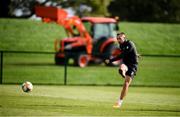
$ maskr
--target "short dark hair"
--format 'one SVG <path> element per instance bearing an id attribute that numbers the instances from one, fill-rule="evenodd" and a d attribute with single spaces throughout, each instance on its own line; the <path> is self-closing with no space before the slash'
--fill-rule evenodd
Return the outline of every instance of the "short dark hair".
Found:
<path id="1" fill-rule="evenodd" d="M 121 35 L 125 35 L 125 33 L 123 32 L 119 32 L 118 31 L 117 36 Z"/>

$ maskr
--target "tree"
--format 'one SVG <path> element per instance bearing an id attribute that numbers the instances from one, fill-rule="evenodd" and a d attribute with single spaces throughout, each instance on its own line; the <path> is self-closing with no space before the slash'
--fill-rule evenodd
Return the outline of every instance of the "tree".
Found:
<path id="1" fill-rule="evenodd" d="M 1 0 L 0 3 L 0 17 L 8 17 L 9 13 L 9 8 L 10 0 Z"/>
<path id="2" fill-rule="evenodd" d="M 133 21 L 142 22 L 180 22 L 180 1 L 178 0 L 135 0 L 113 0 L 108 7 L 108 9 L 112 16 L 119 16 L 121 20 Z"/>

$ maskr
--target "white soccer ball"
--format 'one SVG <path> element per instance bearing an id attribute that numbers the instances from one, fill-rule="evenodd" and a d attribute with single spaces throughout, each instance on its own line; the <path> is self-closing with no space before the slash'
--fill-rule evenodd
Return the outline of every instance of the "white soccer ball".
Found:
<path id="1" fill-rule="evenodd" d="M 33 86 L 31 82 L 27 81 L 23 83 L 22 85 L 22 89 L 24 92 L 28 92 L 27 93 L 32 91 L 33 90 Z"/>

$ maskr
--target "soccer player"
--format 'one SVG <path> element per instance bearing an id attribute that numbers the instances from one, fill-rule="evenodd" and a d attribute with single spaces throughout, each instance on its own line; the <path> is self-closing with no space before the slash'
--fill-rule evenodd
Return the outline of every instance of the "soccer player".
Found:
<path id="1" fill-rule="evenodd" d="M 132 80 L 136 74 L 138 63 L 138 57 L 136 48 L 133 42 L 126 39 L 126 36 L 124 32 L 121 32 L 117 34 L 117 40 L 120 46 L 120 48 L 122 52 L 121 54 L 113 58 L 111 58 L 104 61 L 107 63 L 112 62 L 118 60 L 122 60 L 119 67 L 119 72 L 122 76 L 124 78 L 124 82 L 122 90 L 119 98 L 117 102 L 113 107 L 116 108 L 120 108 L 122 106 L 123 100 L 126 95 L 128 91 L 129 85 L 130 85 Z"/>

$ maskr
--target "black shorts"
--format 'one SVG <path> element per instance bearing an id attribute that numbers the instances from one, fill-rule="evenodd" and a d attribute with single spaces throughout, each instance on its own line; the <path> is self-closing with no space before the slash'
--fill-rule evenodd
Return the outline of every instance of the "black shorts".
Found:
<path id="1" fill-rule="evenodd" d="M 129 77 L 134 78 L 134 76 L 135 76 L 137 71 L 137 67 L 132 67 L 125 65 L 129 68 L 128 69 L 126 73 L 126 75 L 131 76 Z M 123 70 L 119 69 L 119 72 L 124 79 L 124 76 L 122 75 L 122 71 Z"/>

